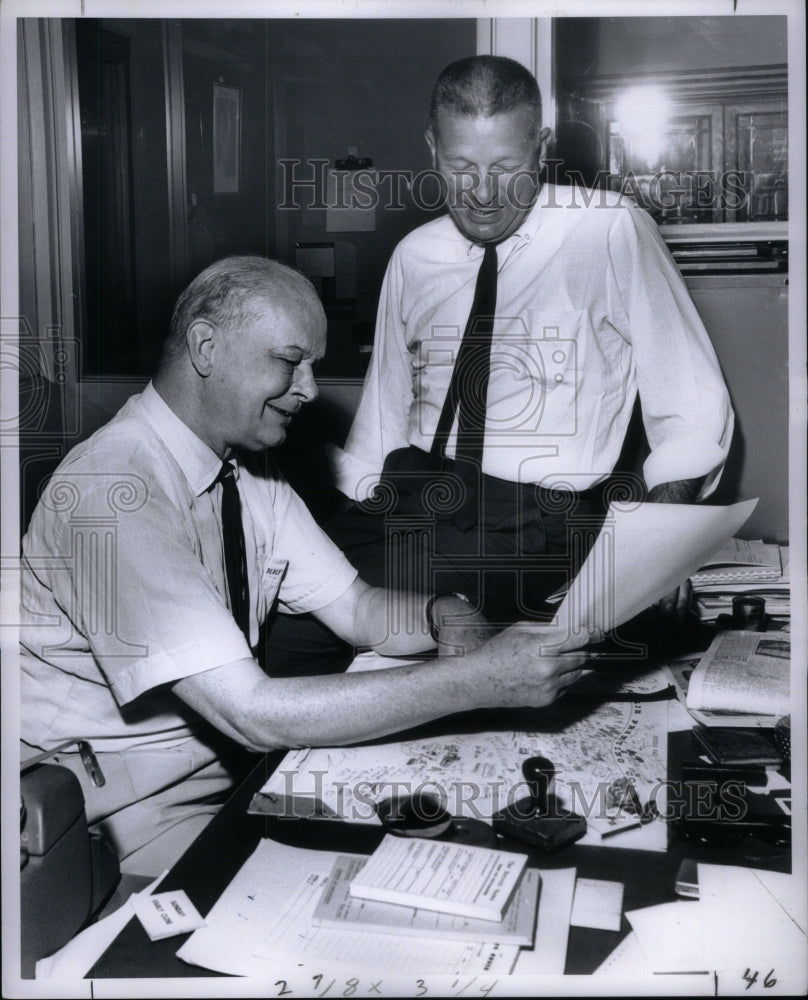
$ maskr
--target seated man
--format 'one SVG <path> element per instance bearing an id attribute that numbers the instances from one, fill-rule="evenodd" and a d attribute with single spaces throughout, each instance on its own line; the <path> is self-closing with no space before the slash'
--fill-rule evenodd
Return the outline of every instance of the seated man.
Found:
<path id="1" fill-rule="evenodd" d="M 496 625 L 550 614 L 544 599 L 573 575 L 597 533 L 637 396 L 650 449 L 636 493 L 653 502 L 693 503 L 709 495 L 717 484 L 730 444 L 734 417 L 715 354 L 681 277 L 650 216 L 625 197 L 542 183 L 543 157 L 549 130 L 541 127 L 541 97 L 534 76 L 512 59 L 477 55 L 451 64 L 440 75 L 432 92 L 426 137 L 449 213 L 409 233 L 395 249 L 382 287 L 373 354 L 358 410 L 344 448 L 335 455 L 336 484 L 354 505 L 327 528 L 366 580 L 408 586 L 400 569 L 442 591 L 462 591 Z M 304 640 L 302 623 L 281 621 L 271 640 L 291 673 Z M 392 536 L 409 521 L 419 532 L 420 551 L 399 557 Z M 665 601 L 674 612 L 683 612 L 689 593 L 685 586 Z M 305 640 L 323 642 L 315 622 Z"/>
<path id="2" fill-rule="evenodd" d="M 286 266 L 256 257 L 232 257 L 210 266 L 180 295 L 155 379 L 105 426 L 70 453 L 57 469 L 33 515 L 22 552 L 22 734 L 25 759 L 77 739 L 91 741 L 104 781 L 71 745 L 54 758 L 77 774 L 83 788 L 89 821 L 112 839 L 127 872 L 154 874 L 173 862 L 205 825 L 234 781 L 238 751 L 346 743 L 383 735 L 453 712 L 481 706 L 546 705 L 579 676 L 580 655 L 542 656 L 542 639 L 535 629 L 516 627 L 467 654 L 357 675 L 290 678 L 267 677 L 253 657 L 259 626 L 276 603 L 289 613 L 309 612 L 348 642 L 405 654 L 433 647 L 430 629 L 448 613 L 469 610 L 458 598 L 404 598 L 367 585 L 318 527 L 263 451 L 283 441 L 294 414 L 317 394 L 312 365 L 324 354 L 326 319 L 308 280 Z"/>

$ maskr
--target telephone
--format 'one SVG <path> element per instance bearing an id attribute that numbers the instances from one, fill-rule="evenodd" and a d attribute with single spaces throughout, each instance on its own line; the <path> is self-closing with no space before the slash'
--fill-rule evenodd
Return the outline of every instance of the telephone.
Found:
<path id="1" fill-rule="evenodd" d="M 23 764 L 20 782 L 20 828 L 21 976 L 33 979 L 37 961 L 61 948 L 94 917 L 112 893 L 120 878 L 118 858 L 108 843 L 88 830 L 83 793 L 78 779 L 69 769 L 53 763 Z"/>

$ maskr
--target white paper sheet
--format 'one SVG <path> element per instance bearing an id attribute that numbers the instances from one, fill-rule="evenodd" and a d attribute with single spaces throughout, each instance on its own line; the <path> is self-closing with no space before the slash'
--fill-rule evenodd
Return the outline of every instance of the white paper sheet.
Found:
<path id="1" fill-rule="evenodd" d="M 804 884 L 799 877 L 732 866 L 712 865 L 698 863 L 699 900 L 668 903 L 626 913 L 648 964 L 656 972 L 708 972 L 716 977 L 718 995 L 804 995 L 808 976 L 808 939 L 806 935 Z M 612 967 L 618 964 L 618 957 L 608 962 Z"/>
<path id="2" fill-rule="evenodd" d="M 562 975 L 565 970 L 571 914 L 576 877 L 576 868 L 563 869 L 546 869 L 541 872 L 542 882 L 536 932 L 536 943 L 534 949 L 522 949 L 519 953 L 514 971 L 517 975 Z"/>
<path id="3" fill-rule="evenodd" d="M 598 879 L 578 878 L 576 882 L 572 913 L 570 923 L 575 926 L 614 931 L 620 931 L 624 890 L 623 883 Z"/>
<path id="4" fill-rule="evenodd" d="M 638 940 L 649 966 L 656 972 L 677 973 L 710 971 L 704 948 L 717 931 L 704 921 L 704 913 L 699 901 L 676 901 L 627 912 L 626 915 Z"/>
<path id="5" fill-rule="evenodd" d="M 743 974 L 748 971 L 750 979 L 758 972 L 758 980 L 754 987 L 759 992 L 785 994 L 804 993 L 808 963 L 808 940 L 805 929 L 805 887 L 796 876 L 758 871 L 752 869 L 699 863 L 698 867 L 699 901 L 704 913 L 705 926 L 710 927 L 709 948 L 710 966 L 718 972 L 723 992 L 742 994 L 750 987 Z M 763 984 L 767 978 L 778 982 L 767 987 Z"/>
<path id="6" fill-rule="evenodd" d="M 650 503 L 637 504 L 611 503 L 598 538 L 559 608 L 554 622 L 570 638 L 586 639 L 589 635 L 607 632 L 632 618 L 683 583 L 730 537 L 745 523 L 758 503 L 755 499 L 727 507 Z"/>
<path id="7" fill-rule="evenodd" d="M 499 945 L 494 942 L 469 942 L 363 933 L 314 926 L 312 914 L 337 856 L 336 852 L 306 850 L 263 839 L 206 918 L 207 926 L 195 932 L 176 954 L 186 962 L 233 975 L 264 976 L 284 962 L 293 967 L 314 963 L 319 968 L 338 965 L 343 971 L 377 969 L 392 973 L 418 972 L 423 975 L 489 973 L 503 975 L 512 971 L 518 951 L 517 945 Z"/>

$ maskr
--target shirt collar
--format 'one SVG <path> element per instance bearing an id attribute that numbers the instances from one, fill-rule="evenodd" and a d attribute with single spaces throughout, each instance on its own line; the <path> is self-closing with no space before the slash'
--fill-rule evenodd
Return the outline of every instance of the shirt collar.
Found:
<path id="1" fill-rule="evenodd" d="M 522 220 L 518 228 L 497 246 L 500 261 L 504 260 L 512 251 L 533 239 L 545 215 L 541 210 L 547 206 L 555 204 L 552 190 L 553 186 L 545 183 L 541 187 L 534 204 Z M 467 241 L 467 254 L 471 255 L 482 248 L 477 244 Z"/>
<path id="2" fill-rule="evenodd" d="M 145 415 L 179 466 L 196 497 L 208 490 L 218 475 L 222 466 L 222 461 L 210 447 L 204 442 L 179 418 L 158 393 L 150 381 L 140 396 L 140 404 Z"/>

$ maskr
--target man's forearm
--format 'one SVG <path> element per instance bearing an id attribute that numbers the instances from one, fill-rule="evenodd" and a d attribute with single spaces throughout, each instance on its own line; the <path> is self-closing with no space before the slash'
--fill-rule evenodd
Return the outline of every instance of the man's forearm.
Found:
<path id="1" fill-rule="evenodd" d="M 530 624 L 508 628 L 480 648 L 449 662 L 444 658 L 382 670 L 349 674 L 279 678 L 267 677 L 255 661 L 245 659 L 181 679 L 173 687 L 174 693 L 216 728 L 251 749 L 260 751 L 282 747 L 338 745 L 387 735 L 451 713 L 483 707 L 538 707 L 552 703 L 565 687 L 577 680 L 586 655 L 573 652 L 567 634 Z"/>
<path id="2" fill-rule="evenodd" d="M 675 481 L 659 484 L 648 491 L 648 502 L 659 503 L 694 504 L 700 488 L 704 480 L 704 476 L 692 479 Z"/>

